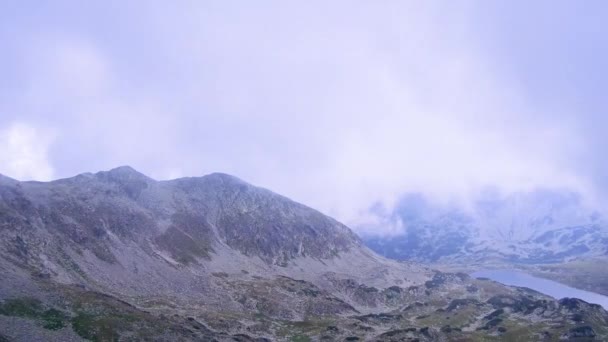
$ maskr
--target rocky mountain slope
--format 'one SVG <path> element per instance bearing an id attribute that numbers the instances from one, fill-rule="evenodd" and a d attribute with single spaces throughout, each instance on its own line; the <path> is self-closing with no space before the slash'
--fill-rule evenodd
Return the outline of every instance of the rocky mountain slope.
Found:
<path id="1" fill-rule="evenodd" d="M 378 236 L 364 236 L 366 244 L 375 251 L 385 256 L 400 260 L 414 260 L 426 262 L 449 262 L 455 260 L 459 262 L 478 263 L 482 261 L 494 261 L 527 264 L 559 263 L 582 257 L 595 257 L 608 255 L 608 226 L 598 213 L 585 208 L 577 194 L 560 191 L 539 190 L 528 193 L 519 193 L 504 195 L 493 193 L 480 196 L 469 209 L 465 210 L 455 206 L 435 206 L 419 194 L 405 197 L 392 215 L 392 220 L 400 220 L 406 228 L 401 235 L 388 237 Z"/>
<path id="2" fill-rule="evenodd" d="M 556 301 L 529 290 L 510 288 L 485 280 L 472 279 L 465 274 L 441 273 L 412 263 L 391 261 L 372 252 L 344 225 L 312 209 L 228 175 L 220 174 L 158 182 L 126 166 L 109 171 L 83 175 L 47 183 L 17 181 L 0 176 L 0 341 L 112 341 L 116 340 L 201 341 L 258 341 L 361 340 L 398 341 L 499 340 L 512 337 L 533 340 L 566 338 L 607 339 L 608 314 L 602 308 L 576 300 Z"/>

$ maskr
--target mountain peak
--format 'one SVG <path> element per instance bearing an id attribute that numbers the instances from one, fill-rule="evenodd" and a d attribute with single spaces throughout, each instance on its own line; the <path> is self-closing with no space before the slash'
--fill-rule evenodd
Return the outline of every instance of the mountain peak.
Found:
<path id="1" fill-rule="evenodd" d="M 95 174 L 97 176 L 103 178 L 121 182 L 128 181 L 148 181 L 152 180 L 151 178 L 129 166 L 121 166 L 112 169 L 108 171 L 102 171 Z"/>
<path id="2" fill-rule="evenodd" d="M 546 326 L 563 326 L 562 332 L 584 320 L 585 326 L 572 331 L 569 336 L 598 336 L 598 340 L 605 340 L 608 314 L 600 308 L 569 300 L 557 302 L 539 294 L 472 278 L 466 275 L 437 272 L 416 264 L 392 262 L 376 255 L 361 244 L 359 238 L 345 226 L 321 213 L 287 198 L 222 173 L 157 182 L 127 166 L 51 182 L 22 182 L 19 187 L 0 186 L 0 268 L 3 272 L 0 284 L 0 310 L 4 325 L 10 315 L 33 321 L 27 325 L 18 320 L 0 333 L 0 340 L 13 331 L 32 340 L 47 340 L 51 333 L 76 333 L 85 338 L 95 337 L 101 323 L 118 316 L 130 318 L 122 324 L 109 323 L 100 327 L 119 340 L 140 336 L 169 340 L 197 341 L 216 340 L 262 341 L 312 335 L 310 340 L 412 340 L 470 340 L 483 334 L 497 334 L 504 325 L 518 332 L 534 323 L 539 327 L 521 340 L 534 340 Z M 447 317 L 461 313 L 471 316 L 466 326 L 482 327 L 472 331 L 439 325 L 429 326 L 429 322 L 446 322 Z M 39 324 L 51 308 L 55 312 L 52 326 Z M 16 304 L 34 313 L 25 318 L 15 309 Z M 387 331 L 387 321 L 389 325 L 413 327 Z M 82 316 L 96 324 L 79 324 Z M 497 319 L 490 320 L 487 312 L 496 312 Z M 287 329 L 299 329 L 288 337 Z M 331 320 L 329 327 L 319 319 Z M 553 336 L 567 336 L 558 330 Z M 50 332 L 56 327 L 67 328 Z"/>
<path id="3" fill-rule="evenodd" d="M 220 172 L 214 172 L 207 175 L 203 176 L 203 178 L 214 179 L 220 180 L 224 182 L 231 182 L 246 183 L 243 180 L 235 176 Z"/>
<path id="4" fill-rule="evenodd" d="M 101 237 L 105 236 L 99 222 L 109 221 L 108 229 L 118 236 L 129 236 L 135 239 L 144 237 L 154 242 L 156 247 L 187 263 L 199 258 L 213 258 L 211 251 L 227 246 L 232 252 L 237 251 L 247 256 L 258 257 L 269 264 L 286 265 L 290 260 L 300 257 L 330 259 L 342 252 L 346 252 L 360 247 L 360 239 L 345 226 L 319 212 L 266 189 L 248 183 L 234 176 L 223 173 L 214 173 L 200 177 L 188 177 L 167 181 L 158 182 L 128 166 L 122 166 L 113 169 L 46 183 L 28 184 L 24 195 L 26 200 L 35 200 L 44 205 L 49 212 L 59 212 L 80 227 L 78 233 L 97 248 L 109 248 Z M 79 198 L 94 199 L 98 206 L 85 201 L 72 202 L 72 208 L 79 208 L 69 213 L 62 207 L 67 199 L 77 193 Z M 89 210 L 93 210 L 88 216 L 80 217 L 80 213 Z M 53 193 L 48 197 L 40 196 L 40 193 Z M 64 228 L 62 221 L 52 223 Z M 66 234 L 69 240 L 74 233 L 70 231 Z M 162 225 L 154 222 L 162 219 Z M 119 215 L 126 212 L 135 214 Z M 111 211 L 111 219 L 106 216 Z"/>
<path id="5" fill-rule="evenodd" d="M 132 167 L 127 165 L 123 165 L 114 168 L 108 171 L 109 173 L 118 174 L 133 174 L 144 175 Z"/>

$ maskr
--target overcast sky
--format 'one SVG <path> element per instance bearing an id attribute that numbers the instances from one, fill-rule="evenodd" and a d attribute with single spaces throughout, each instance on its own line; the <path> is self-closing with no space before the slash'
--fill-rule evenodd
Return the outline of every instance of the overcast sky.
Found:
<path id="1" fill-rule="evenodd" d="M 22 180 L 50 180 L 127 164 L 159 180 L 222 171 L 301 201 L 355 226 L 372 219 L 367 209 L 380 202 L 389 210 L 401 193 L 420 192 L 441 200 L 462 199 L 490 184 L 506 192 L 544 187 L 573 189 L 600 206 L 608 196 L 608 95 L 608 2 L 604 1 L 244 1 L 5 1 L 0 6 L 0 173 Z"/>

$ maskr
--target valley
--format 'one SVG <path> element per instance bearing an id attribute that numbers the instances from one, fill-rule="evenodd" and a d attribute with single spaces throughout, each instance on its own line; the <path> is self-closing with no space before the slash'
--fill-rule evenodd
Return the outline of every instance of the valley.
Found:
<path id="1" fill-rule="evenodd" d="M 480 341 L 524 340 L 528 341 L 599 340 L 608 338 L 608 311 L 577 299 L 555 299 L 529 289 L 505 286 L 490 280 L 476 279 L 463 272 L 450 271 L 412 261 L 395 261 L 374 253 L 347 226 L 308 207 L 224 173 L 158 182 L 127 166 L 116 169 L 49 182 L 20 182 L 0 176 L 0 332 L 0 341 L 126 341 L 130 340 L 183 341 Z"/>

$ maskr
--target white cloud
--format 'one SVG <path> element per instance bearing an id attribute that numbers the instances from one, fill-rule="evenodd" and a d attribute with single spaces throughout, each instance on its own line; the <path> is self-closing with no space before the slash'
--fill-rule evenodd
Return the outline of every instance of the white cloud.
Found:
<path id="1" fill-rule="evenodd" d="M 10 177 L 22 180 L 35 180 L 44 181 L 53 179 L 53 168 L 49 160 L 48 151 L 49 147 L 53 140 L 53 136 L 41 130 L 29 125 L 22 123 L 14 123 L 0 132 L 0 172 Z"/>
<path id="2" fill-rule="evenodd" d="M 96 5 L 94 13 L 70 4 L 52 6 L 57 19 L 46 16 L 33 28 L 22 28 L 8 53 L 16 53 L 18 82 L 26 91 L 0 105 L 3 112 L 19 113 L 29 122 L 63 132 L 57 139 L 51 156 L 60 177 L 128 164 L 154 177 L 194 176 L 216 171 L 230 173 L 298 200 L 354 225 L 370 227 L 375 223 L 394 233 L 402 225 L 379 221 L 368 209 L 380 201 L 389 210 L 403 192 L 420 192 L 443 201 L 462 199 L 490 184 L 508 192 L 537 187 L 568 187 L 588 192 L 588 180 L 576 173 L 572 157 L 588 149 L 586 138 L 577 125 L 547 114 L 551 109 L 531 105 L 524 88 L 513 75 L 506 75 L 482 49 L 475 37 L 470 4 L 438 2 L 316 2 L 288 3 L 270 1 L 266 5 L 242 3 L 238 6 L 193 2 L 186 6 L 128 4 L 118 12 L 111 6 Z M 77 19 L 64 15 L 82 10 Z"/>

